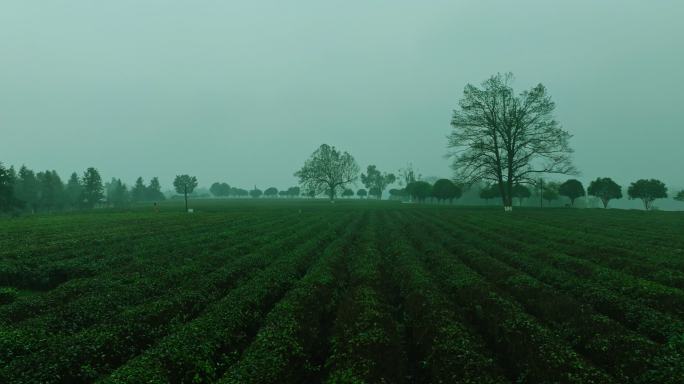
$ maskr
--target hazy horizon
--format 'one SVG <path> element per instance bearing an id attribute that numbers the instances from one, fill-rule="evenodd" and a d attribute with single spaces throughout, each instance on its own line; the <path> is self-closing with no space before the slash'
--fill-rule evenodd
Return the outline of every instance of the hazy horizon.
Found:
<path id="1" fill-rule="evenodd" d="M 673 192 L 684 186 L 681 169 L 684 134 L 677 118 L 684 78 L 684 52 L 682 47 L 684 4 L 676 1 L 526 2 L 489 1 L 485 2 L 298 2 L 296 8 L 277 2 L 118 1 L 97 3 L 81 0 L 43 2 L 5 0 L 0 6 L 0 161 L 9 166 L 25 164 L 35 170 L 56 169 L 65 180 L 71 172 L 95 166 L 106 180 L 116 176 L 131 185 L 137 177 L 159 177 L 164 190 L 170 189 L 174 174 L 194 174 L 203 188 L 218 180 L 240 187 L 287 187 L 297 184 L 293 174 L 322 142 L 350 152 L 362 168 L 374 163 L 380 170 L 395 172 L 409 163 L 424 176 L 451 177 L 446 148 L 450 117 L 467 83 L 478 84 L 496 72 L 514 72 L 517 92 L 543 82 L 557 104 L 556 117 L 573 136 L 574 160 L 585 183 L 599 176 L 610 176 L 624 186 L 640 178 L 661 178 Z"/>

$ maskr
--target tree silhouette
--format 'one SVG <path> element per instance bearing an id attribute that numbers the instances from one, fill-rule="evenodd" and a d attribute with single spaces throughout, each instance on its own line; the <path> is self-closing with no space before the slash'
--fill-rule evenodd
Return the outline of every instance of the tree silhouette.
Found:
<path id="1" fill-rule="evenodd" d="M 165 200 L 165 196 L 161 191 L 161 186 L 158 177 L 153 177 L 150 181 L 149 185 L 146 192 L 148 202 L 149 201 L 158 201 Z"/>
<path id="2" fill-rule="evenodd" d="M 15 177 L 10 170 L 6 169 L 2 163 L 0 163 L 0 212 L 8 212 L 20 206 L 19 201 L 15 198 L 14 193 L 14 189 Z"/>
<path id="3" fill-rule="evenodd" d="M 675 200 L 684 202 L 684 190 L 681 190 L 674 198 Z"/>
<path id="4" fill-rule="evenodd" d="M 463 97 L 459 103 L 459 108 L 453 112 L 451 124 L 454 129 L 449 138 L 449 147 L 454 148 L 452 166 L 456 173 L 456 179 L 465 184 L 470 184 L 485 180 L 493 183 L 498 187 L 506 211 L 512 210 L 512 190 L 514 185 L 534 182 L 535 175 L 547 173 L 572 174 L 576 172 L 570 158 L 572 151 L 569 146 L 570 134 L 562 129 L 559 123 L 552 117 L 555 106 L 542 83 L 516 96 L 510 84 L 513 78 L 512 74 L 497 74 L 484 82 L 481 88 L 469 84 L 465 87 Z"/>
<path id="5" fill-rule="evenodd" d="M 416 181 L 409 184 L 406 188 L 407 192 L 415 199 L 422 202 L 427 198 L 431 196 L 432 192 L 432 186 L 428 182 L 422 181 Z"/>
<path id="6" fill-rule="evenodd" d="M 459 198 L 462 194 L 461 189 L 450 180 L 446 179 L 441 179 L 436 181 L 432 188 L 432 194 L 438 201 L 442 201 L 447 200 L 451 203 L 455 198 Z"/>
<path id="7" fill-rule="evenodd" d="M 489 200 L 499 197 L 500 197 L 500 188 L 497 187 L 490 184 L 486 184 L 481 190 L 480 188 L 479 196 L 480 198 L 485 200 L 488 205 Z"/>
<path id="8" fill-rule="evenodd" d="M 571 179 L 566 181 L 559 186 L 558 192 L 561 196 L 565 196 L 569 198 L 572 206 L 574 206 L 574 202 L 577 198 L 585 196 L 585 190 L 581 182 L 575 179 Z"/>
<path id="9" fill-rule="evenodd" d="M 231 193 L 231 187 L 226 183 L 222 183 L 216 182 L 211 185 L 210 190 L 211 194 L 216 197 L 226 197 L 230 195 Z"/>
<path id="10" fill-rule="evenodd" d="M 641 179 L 632 183 L 628 188 L 628 196 L 632 199 L 641 199 L 644 205 L 645 210 L 649 210 L 652 208 L 652 204 L 656 199 L 663 198 L 667 198 L 667 188 L 663 182 L 659 180 L 653 179 L 648 180 L 644 179 Z"/>
<path id="11" fill-rule="evenodd" d="M 255 186 L 250 192 L 249 190 L 249 195 L 253 198 L 258 198 L 262 196 L 263 192 L 263 191 L 259 189 Z"/>
<path id="12" fill-rule="evenodd" d="M 67 205 L 72 208 L 79 208 L 82 204 L 83 187 L 77 173 L 73 172 L 71 175 L 67 183 L 65 190 L 65 200 Z"/>
<path id="13" fill-rule="evenodd" d="M 377 169 L 375 165 L 368 165 L 366 174 L 361 174 L 361 180 L 365 187 L 368 188 L 370 195 L 376 196 L 377 200 L 381 198 L 382 194 L 386 187 L 396 181 L 396 176 L 391 173 L 382 173 Z"/>
<path id="14" fill-rule="evenodd" d="M 358 178 L 359 168 L 355 160 L 349 153 L 339 151 L 327 144 L 323 144 L 314 152 L 301 169 L 294 174 L 299 178 L 299 182 L 309 191 L 314 191 L 316 194 L 321 193 L 327 193 L 331 201 L 333 201 L 337 193 L 343 191 L 345 186 Z"/>
<path id="15" fill-rule="evenodd" d="M 621 187 L 617 184 L 610 178 L 598 178 L 590 183 L 587 191 L 590 196 L 594 196 L 598 198 L 602 201 L 604 208 L 607 208 L 610 200 L 614 199 L 618 199 L 622 198 L 622 191 Z"/>
<path id="16" fill-rule="evenodd" d="M 278 189 L 274 187 L 268 187 L 264 192 L 264 196 L 267 197 L 272 198 L 277 196 L 278 194 Z"/>
<path id="17" fill-rule="evenodd" d="M 177 193 L 184 195 L 185 201 L 185 205 L 186 213 L 188 210 L 188 194 L 191 194 L 197 186 L 198 184 L 196 177 L 184 174 L 182 175 L 177 175 L 173 183 L 175 189 Z"/>
<path id="18" fill-rule="evenodd" d="M 133 187 L 130 192 L 132 201 L 137 202 L 141 202 L 145 200 L 146 200 L 146 187 L 144 183 L 144 181 L 142 177 L 138 177 Z"/>
<path id="19" fill-rule="evenodd" d="M 85 207 L 92 208 L 104 199 L 104 189 L 101 177 L 98 171 L 94 167 L 89 167 L 84 173 L 82 180 L 82 187 L 83 185 L 82 194 L 83 198 L 82 200 Z"/>
<path id="20" fill-rule="evenodd" d="M 559 192 L 560 184 L 556 182 L 550 182 L 546 184 L 545 184 L 543 189 L 542 198 L 547 201 L 550 205 L 551 201 L 556 200 L 559 198 Z"/>
<path id="21" fill-rule="evenodd" d="M 523 200 L 530 197 L 531 196 L 531 192 L 529 188 L 521 184 L 518 184 L 513 187 L 512 194 L 513 197 L 518 199 L 519 203 L 519 206 L 521 206 Z"/>

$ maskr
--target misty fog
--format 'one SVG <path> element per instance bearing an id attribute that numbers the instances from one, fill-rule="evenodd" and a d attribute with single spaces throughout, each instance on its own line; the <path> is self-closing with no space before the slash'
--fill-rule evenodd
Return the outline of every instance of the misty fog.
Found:
<path id="1" fill-rule="evenodd" d="M 106 180 L 116 176 L 131 186 L 139 175 L 148 180 L 157 175 L 164 190 L 170 190 L 174 175 L 185 173 L 196 175 L 203 189 L 220 180 L 243 188 L 296 185 L 293 173 L 320 143 L 331 143 L 353 154 L 360 165 L 376 164 L 380 169 L 394 171 L 410 163 L 425 177 L 451 177 L 450 161 L 445 158 L 450 117 L 467 83 L 478 84 L 493 73 L 512 71 L 517 76 L 514 85 L 519 91 L 543 82 L 557 104 L 556 117 L 572 136 L 575 163 L 585 184 L 599 176 L 611 177 L 624 187 L 640 178 L 659 178 L 667 184 L 671 195 L 684 187 L 681 147 L 684 137 L 679 117 L 684 61 L 684 4 L 679 1 L 593 1 L 555 2 L 463 1 L 298 2 L 296 7 L 278 1 L 117 1 L 113 2 L 10 0 L 0 3 L 0 158 L 6 166 L 23 164 L 35 170 L 56 169 L 64 180 L 72 172 L 95 166 Z M 612 206 L 640 208 L 640 202 L 622 198 Z M 680 202 L 659 201 L 661 208 L 682 209 Z"/>

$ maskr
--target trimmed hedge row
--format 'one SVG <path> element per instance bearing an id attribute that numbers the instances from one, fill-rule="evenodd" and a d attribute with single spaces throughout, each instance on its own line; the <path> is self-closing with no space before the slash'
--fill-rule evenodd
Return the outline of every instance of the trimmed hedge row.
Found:
<path id="1" fill-rule="evenodd" d="M 321 257 L 305 277 L 296 284 L 268 315 L 253 342 L 244 352 L 241 359 L 229 369 L 220 381 L 222 383 L 253 383 L 304 382 L 320 380 L 324 355 L 322 351 L 327 351 L 327 333 L 330 327 L 331 318 L 338 304 L 348 276 L 345 265 L 358 236 L 368 230 L 367 218 L 363 217 L 353 224 L 342 234 L 325 248 Z"/>
<path id="2" fill-rule="evenodd" d="M 261 324 L 262 318 L 277 301 L 302 277 L 313 262 L 319 257 L 322 247 L 340 234 L 345 224 L 349 223 L 349 216 L 334 223 L 326 222 L 327 228 L 318 232 L 313 235 L 307 231 L 299 232 L 301 245 L 289 252 L 283 248 L 284 254 L 253 278 L 239 285 L 226 296 L 213 304 L 199 317 L 184 325 L 138 356 L 119 368 L 102 381 L 108 383 L 151 382 L 207 382 L 217 380 L 227 368 L 238 359 L 242 351 L 249 343 Z"/>

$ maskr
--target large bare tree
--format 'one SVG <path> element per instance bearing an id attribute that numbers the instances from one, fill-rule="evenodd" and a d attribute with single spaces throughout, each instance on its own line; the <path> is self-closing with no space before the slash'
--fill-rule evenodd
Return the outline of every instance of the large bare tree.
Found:
<path id="1" fill-rule="evenodd" d="M 355 181 L 358 177 L 360 169 L 353 157 L 349 153 L 339 151 L 327 144 L 323 144 L 314 152 L 301 169 L 294 174 L 298 178 L 300 183 L 306 190 L 314 192 L 315 194 L 326 193 L 329 197 L 332 202 L 337 194 L 342 192 L 347 184 Z"/>
<path id="2" fill-rule="evenodd" d="M 454 111 L 451 123 L 453 130 L 449 137 L 455 179 L 465 184 L 471 184 L 481 181 L 493 182 L 499 188 L 505 210 L 512 210 L 513 187 L 519 184 L 533 184 L 539 174 L 575 174 L 576 170 L 571 161 L 570 134 L 562 129 L 553 116 L 555 106 L 542 83 L 517 95 L 511 87 L 513 75 L 509 73 L 504 75 L 498 74 L 483 82 L 480 88 L 469 84 L 465 87 L 463 97 L 459 103 L 459 108 Z"/>

